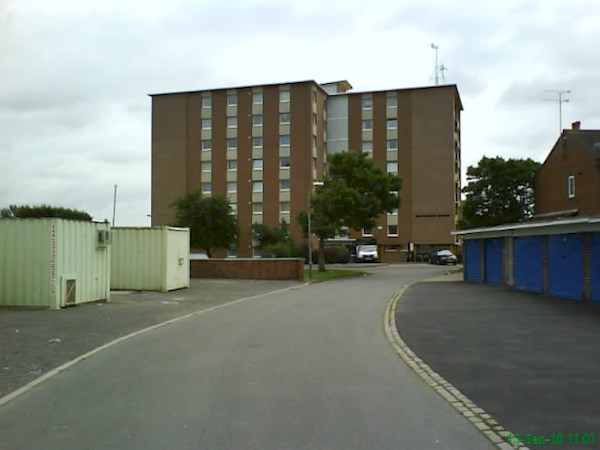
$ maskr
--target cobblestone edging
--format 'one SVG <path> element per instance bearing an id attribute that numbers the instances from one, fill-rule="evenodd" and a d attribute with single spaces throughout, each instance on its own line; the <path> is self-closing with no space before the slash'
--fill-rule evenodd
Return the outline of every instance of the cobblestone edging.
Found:
<path id="1" fill-rule="evenodd" d="M 403 294 L 414 282 L 399 290 L 391 299 L 386 310 L 384 321 L 385 332 L 389 342 L 400 357 L 423 381 L 433 389 L 494 444 L 501 450 L 530 450 L 525 445 L 514 445 L 508 442 L 510 432 L 502 427 L 492 416 L 488 414 L 437 373 L 413 352 L 400 336 L 395 323 L 395 314 L 396 306 Z"/>

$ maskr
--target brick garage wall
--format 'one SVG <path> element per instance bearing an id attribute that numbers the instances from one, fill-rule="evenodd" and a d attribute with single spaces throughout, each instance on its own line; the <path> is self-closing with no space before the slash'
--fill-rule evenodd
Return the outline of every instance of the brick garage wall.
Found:
<path id="1" fill-rule="evenodd" d="M 216 259 L 190 260 L 190 278 L 226 278 L 249 279 L 278 279 L 287 280 L 291 279 L 296 280 L 303 281 L 304 277 L 304 260 L 297 258 L 255 259 L 248 259 L 234 258 L 230 259 Z"/>

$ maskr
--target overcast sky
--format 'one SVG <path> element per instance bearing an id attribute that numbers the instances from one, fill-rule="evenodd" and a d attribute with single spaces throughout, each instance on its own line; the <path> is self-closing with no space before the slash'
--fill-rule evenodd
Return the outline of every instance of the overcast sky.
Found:
<path id="1" fill-rule="evenodd" d="M 563 106 L 563 128 L 569 128 L 572 121 L 581 120 L 583 129 L 600 129 L 600 1 L 523 0 L 467 1 L 423 0 L 365 1 L 343 0 L 262 1 L 136 0 L 0 0 L 0 208 L 13 204 L 49 204 L 85 210 L 98 220 L 112 219 L 113 185 L 118 184 L 116 225 L 148 225 L 150 208 L 150 126 L 151 100 L 146 94 L 311 79 L 320 82 L 348 79 L 355 91 L 414 87 L 433 85 L 435 53 L 430 43 L 439 45 L 439 60 L 448 68 L 444 81 L 458 85 L 464 108 L 462 126 L 463 172 L 483 156 L 529 157 L 542 162 L 559 135 L 559 110 L 556 94 L 544 90 L 572 90 Z"/>

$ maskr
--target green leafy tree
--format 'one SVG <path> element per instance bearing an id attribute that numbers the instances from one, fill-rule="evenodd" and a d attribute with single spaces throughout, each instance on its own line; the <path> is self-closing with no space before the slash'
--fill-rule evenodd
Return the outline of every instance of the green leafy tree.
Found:
<path id="1" fill-rule="evenodd" d="M 324 180 L 324 185 L 316 189 L 311 198 L 312 211 L 311 216 L 311 231 L 319 237 L 318 259 L 320 272 L 325 270 L 324 241 L 337 235 L 345 234 L 348 229 L 359 230 L 366 228 L 371 228 L 376 225 L 378 216 L 399 207 L 400 201 L 397 194 L 401 187 L 401 180 L 398 176 L 385 172 L 374 165 L 373 160 L 361 152 L 348 151 L 334 154 L 329 157 L 329 171 Z M 307 234 L 307 214 L 300 214 L 297 219 Z"/>
<path id="2" fill-rule="evenodd" d="M 263 254 L 272 254 L 278 257 L 287 257 L 292 256 L 294 247 L 289 225 L 286 221 L 282 219 L 279 226 L 272 228 L 264 224 L 255 223 L 252 227 L 253 237 L 258 243 L 258 250 Z"/>
<path id="3" fill-rule="evenodd" d="M 204 249 L 210 258 L 215 249 L 226 249 L 237 242 L 238 234 L 238 225 L 227 198 L 219 196 L 204 197 L 200 191 L 193 191 L 175 201 L 172 206 L 176 208 L 176 225 L 190 228 L 190 239 L 192 247 Z"/>
<path id="4" fill-rule="evenodd" d="M 0 211 L 0 218 L 58 218 L 83 221 L 91 221 L 93 217 L 86 212 L 77 210 L 47 205 L 32 206 L 26 205 L 11 205 L 7 208 L 5 208 Z"/>
<path id="5" fill-rule="evenodd" d="M 483 157 L 476 166 L 469 166 L 467 170 L 467 179 L 468 185 L 461 190 L 466 196 L 462 203 L 462 219 L 460 224 L 461 228 L 484 227 L 521 221 L 533 216 L 534 205 L 533 178 L 541 164 L 531 159 L 505 159 L 499 156 L 494 158 Z"/>

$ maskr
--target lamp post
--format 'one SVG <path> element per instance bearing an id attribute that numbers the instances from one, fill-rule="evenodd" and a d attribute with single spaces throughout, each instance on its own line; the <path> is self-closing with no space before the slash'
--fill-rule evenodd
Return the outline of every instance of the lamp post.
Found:
<path id="1" fill-rule="evenodd" d="M 312 238 L 311 215 L 311 201 L 312 187 L 322 186 L 325 184 L 321 181 L 313 181 L 312 185 L 308 192 L 308 207 L 307 220 L 308 242 L 308 249 L 309 279 L 312 279 Z"/>

